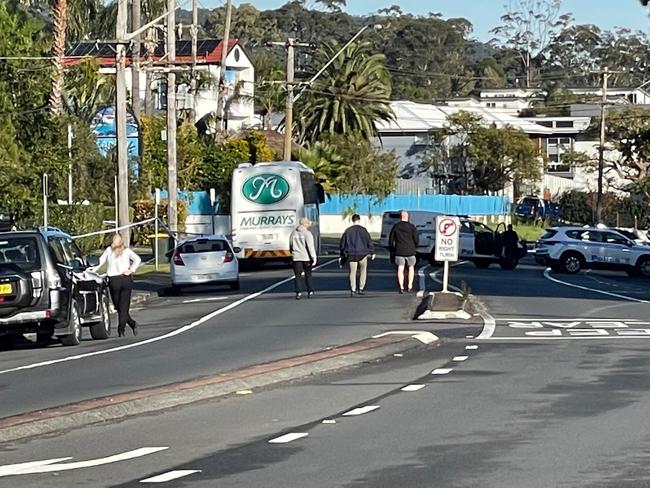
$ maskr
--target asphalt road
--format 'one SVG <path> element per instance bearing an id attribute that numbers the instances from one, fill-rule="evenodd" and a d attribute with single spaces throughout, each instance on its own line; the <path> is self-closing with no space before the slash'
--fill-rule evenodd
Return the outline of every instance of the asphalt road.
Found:
<path id="1" fill-rule="evenodd" d="M 418 323 L 418 327 L 441 333 L 461 329 L 467 334 L 452 333 L 441 347 L 429 348 L 339 374 L 309 378 L 296 383 L 106 425 L 89 426 L 50 438 L 33 439 L 1 446 L 0 486 L 50 487 L 59 486 L 139 486 L 145 480 L 171 486 L 218 487 L 357 487 L 559 487 L 636 488 L 650 485 L 646 459 L 650 446 L 648 411 L 650 404 L 650 322 L 650 283 L 613 273 L 585 273 L 575 276 L 545 274 L 542 268 L 526 264 L 511 273 L 495 268 L 482 271 L 466 264 L 453 268 L 452 283 L 460 287 L 462 280 L 486 304 L 485 326 Z M 397 302 L 407 306 L 412 299 L 389 291 L 377 292 L 376 301 L 355 301 L 332 289 L 320 313 L 329 319 L 318 322 L 346 321 L 342 333 L 347 335 L 370 309 L 376 309 L 383 320 Z M 284 300 L 286 293 L 265 304 L 271 327 L 285 329 L 268 311 L 284 307 L 286 316 L 314 317 L 298 308 L 313 303 Z M 389 271 L 377 266 L 374 284 L 392 285 Z M 330 270 L 320 279 L 335 282 L 340 271 Z M 214 334 L 223 326 L 214 326 L 209 329 Z M 427 287 L 438 286 L 428 278 Z"/>
<path id="2" fill-rule="evenodd" d="M 140 325 L 141 335 L 122 338 L 114 337 L 105 341 L 84 341 L 80 347 L 68 348 L 56 345 L 45 348 L 23 348 L 0 351 L 0 388 L 2 395 L 0 418 L 21 413 L 146 387 L 156 386 L 237 369 L 250 365 L 317 351 L 336 345 L 351 343 L 388 330 L 409 328 L 416 301 L 414 295 L 397 294 L 391 266 L 384 258 L 371 263 L 367 296 L 351 298 L 349 294 L 345 272 L 323 258 L 324 267 L 315 273 L 316 297 L 299 301 L 294 300 L 291 281 L 286 279 L 291 273 L 287 267 L 269 265 L 261 270 L 243 273 L 241 292 L 235 293 L 219 288 L 191 288 L 180 296 L 151 300 L 133 314 Z M 268 288 L 283 281 L 287 281 L 272 290 Z M 267 289 L 267 293 L 257 296 L 256 292 Z"/>

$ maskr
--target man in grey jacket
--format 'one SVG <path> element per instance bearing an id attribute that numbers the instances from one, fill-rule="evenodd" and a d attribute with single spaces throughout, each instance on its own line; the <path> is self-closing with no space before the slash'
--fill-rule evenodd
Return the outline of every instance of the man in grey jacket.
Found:
<path id="1" fill-rule="evenodd" d="M 300 219 L 300 224 L 292 233 L 290 237 L 290 249 L 293 259 L 295 297 L 298 301 L 302 297 L 301 290 L 301 277 L 304 272 L 308 299 L 314 295 L 312 283 L 312 267 L 316 265 L 317 259 L 313 234 L 308 230 L 312 223 L 306 218 Z"/>

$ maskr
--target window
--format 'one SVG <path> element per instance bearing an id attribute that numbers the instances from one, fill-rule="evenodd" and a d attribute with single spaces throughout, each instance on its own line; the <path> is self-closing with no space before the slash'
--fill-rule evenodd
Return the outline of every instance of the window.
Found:
<path id="1" fill-rule="evenodd" d="M 181 254 L 203 253 L 210 252 L 219 252 L 228 251 L 229 247 L 226 241 L 221 240 L 199 239 L 200 240 L 191 241 L 184 244 L 180 247 L 179 252 Z"/>
<path id="2" fill-rule="evenodd" d="M 603 235 L 603 242 L 612 244 L 629 245 L 629 241 L 624 237 L 621 235 L 611 232 L 604 232 Z"/>
<path id="3" fill-rule="evenodd" d="M 56 259 L 57 263 L 66 266 L 78 267 L 85 264 L 84 255 L 71 238 L 61 237 L 51 237 L 48 241 L 49 246 Z"/>
<path id="4" fill-rule="evenodd" d="M 569 238 L 584 241 L 597 242 L 601 242 L 601 233 L 596 231 L 588 230 L 573 230 L 571 231 L 567 231 L 566 234 Z"/>
<path id="5" fill-rule="evenodd" d="M 573 128 L 574 126 L 574 122 L 572 121 L 557 121 L 556 123 L 556 127 L 559 128 Z"/>
<path id="6" fill-rule="evenodd" d="M 553 122 L 551 121 L 537 121 L 536 123 L 539 125 L 546 127 L 552 128 L 553 126 Z"/>
<path id="7" fill-rule="evenodd" d="M 300 172 L 301 185 L 302 187 L 304 204 L 319 204 L 318 194 L 314 174 L 305 172 Z"/>
<path id="8" fill-rule="evenodd" d="M 35 238 L 31 237 L 24 237 L 14 238 L 10 237 L 0 241 L 0 269 L 7 267 L 19 268 L 23 271 L 31 271 L 40 268 L 40 254 L 38 248 L 38 244 Z"/>
<path id="9" fill-rule="evenodd" d="M 549 229 L 540 237 L 540 240 L 545 240 L 550 239 L 556 235 L 558 231 L 557 230 Z"/>

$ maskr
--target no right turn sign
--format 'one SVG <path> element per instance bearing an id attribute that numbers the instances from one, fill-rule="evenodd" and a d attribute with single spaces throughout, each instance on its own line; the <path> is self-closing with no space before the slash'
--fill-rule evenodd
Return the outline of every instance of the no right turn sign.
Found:
<path id="1" fill-rule="evenodd" d="M 440 262 L 449 261 L 458 261 L 459 247 L 459 243 L 460 221 L 458 217 L 450 216 L 438 216 L 436 219 L 436 231 L 435 254 L 435 260 Z"/>

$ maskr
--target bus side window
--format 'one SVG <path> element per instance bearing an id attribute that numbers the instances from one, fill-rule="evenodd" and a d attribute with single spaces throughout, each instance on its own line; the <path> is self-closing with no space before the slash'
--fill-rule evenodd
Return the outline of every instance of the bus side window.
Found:
<path id="1" fill-rule="evenodd" d="M 324 204 L 326 200 L 325 197 L 325 191 L 323 185 L 320 183 L 316 183 L 316 191 L 318 199 L 318 203 L 320 204 Z"/>
<path id="2" fill-rule="evenodd" d="M 317 189 L 315 179 L 313 174 L 304 172 L 301 172 L 300 175 L 303 194 L 303 200 L 305 205 L 311 204 L 315 204 L 319 203 Z"/>

